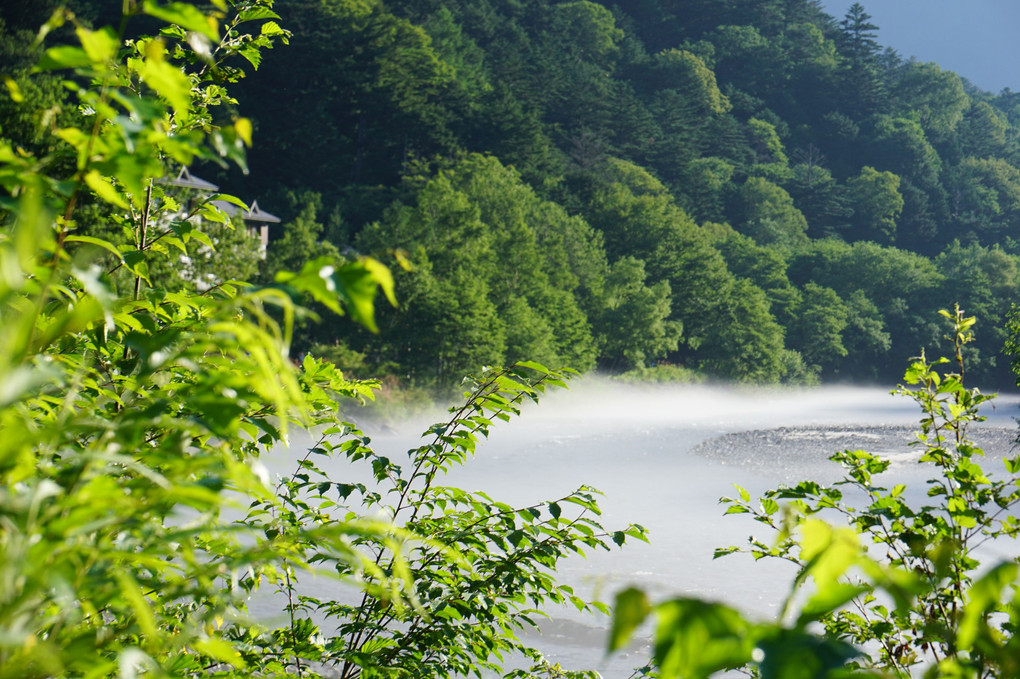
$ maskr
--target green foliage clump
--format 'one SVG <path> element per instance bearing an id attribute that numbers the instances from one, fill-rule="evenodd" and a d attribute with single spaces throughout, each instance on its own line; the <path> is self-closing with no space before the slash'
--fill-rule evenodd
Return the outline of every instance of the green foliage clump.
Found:
<path id="1" fill-rule="evenodd" d="M 377 329 L 376 295 L 395 301 L 392 274 L 374 258 L 341 258 L 324 251 L 261 286 L 225 278 L 233 272 L 220 262 L 217 279 L 200 289 L 161 272 L 224 242 L 231 223 L 211 198 L 244 205 L 231 195 L 214 196 L 183 209 L 162 181 L 175 168 L 201 160 L 244 163 L 253 123 L 230 110 L 226 87 L 244 75 L 239 63 L 259 67 L 261 51 L 289 38 L 269 0 L 214 0 L 205 10 L 186 3 L 126 3 L 120 28 L 90 28 L 64 9 L 54 13 L 41 33 L 70 27 L 76 41 L 43 50 L 37 69 L 63 74 L 77 104 L 47 141 L 61 152 L 43 156 L 10 141 L 0 140 L 0 315 L 5 325 L 0 345 L 0 677 L 176 677 L 395 676 L 459 676 L 482 667 L 500 669 L 506 652 L 523 652 L 535 665 L 534 674 L 559 672 L 515 636 L 549 602 L 603 611 L 554 580 L 561 557 L 645 537 L 641 527 L 605 531 L 597 522 L 596 490 L 584 487 L 553 501 L 516 509 L 483 495 L 438 486 L 442 473 L 472 456 L 480 437 L 566 376 L 533 363 L 486 371 L 448 421 L 427 431 L 428 442 L 395 461 L 373 452 L 368 437 L 345 421 L 338 404 L 371 400 L 379 382 L 347 378 L 333 364 L 310 356 L 291 359 L 295 319 L 315 316 L 299 299 Z M 332 576 L 357 591 L 359 605 L 298 595 L 299 582 Z M 306 434 L 317 438 L 289 475 L 274 484 L 266 464 Z M 269 590 L 286 596 L 284 624 L 254 619 L 247 607 L 252 597 Z M 370 470 L 358 480 L 323 474 L 318 463 L 326 456 Z M 310 211 L 292 241 L 307 246 L 315 230 Z M 158 37 L 124 33 L 145 21 L 158 28 Z M 78 222 L 87 206 L 103 206 L 89 214 L 113 223 Z M 313 619 L 335 623 L 328 639 Z M 10 79 L 7 91 L 17 100 L 22 88 Z M 119 229 L 120 239 L 99 237 Z"/>
<path id="2" fill-rule="evenodd" d="M 743 219 L 737 227 L 761 245 L 770 245 L 780 250 L 794 250 L 804 246 L 806 242 L 807 222 L 803 215 L 794 205 L 792 199 L 784 189 L 761 177 L 750 177 L 740 189 L 740 196 Z"/>
<path id="3" fill-rule="evenodd" d="M 681 322 L 668 320 L 671 315 L 671 295 L 668 281 L 659 281 L 652 287 L 647 286 L 644 262 L 630 257 L 625 257 L 616 261 L 610 269 L 604 283 L 602 309 L 596 318 L 596 325 L 603 331 L 601 352 L 604 357 L 614 357 L 626 368 L 639 370 L 655 359 L 677 349 L 682 330 Z"/>
<path id="4" fill-rule="evenodd" d="M 595 338 L 580 301 L 594 299 L 606 267 L 600 244 L 586 224 L 536 195 L 515 172 L 491 157 L 470 156 L 432 178 L 417 192 L 415 204 L 394 206 L 381 221 L 364 230 L 357 241 L 361 249 L 373 252 L 391 246 L 405 250 L 412 269 L 397 275 L 406 295 L 404 304 L 383 316 L 391 331 L 377 338 L 361 337 L 364 352 L 398 363 L 418 382 L 443 385 L 476 366 L 531 358 L 547 363 L 565 363 L 586 370 L 595 364 Z"/>
<path id="5" fill-rule="evenodd" d="M 300 460 L 296 472 L 279 483 L 280 502 L 254 502 L 246 520 L 264 524 L 266 532 L 292 537 L 291 547 L 305 563 L 329 563 L 342 579 L 358 577 L 359 591 L 347 602 L 301 592 L 293 575 L 280 588 L 287 596 L 290 625 L 274 632 L 294 656 L 291 662 L 334 668 L 340 677 L 391 675 L 449 677 L 501 671 L 505 660 L 515 654 L 544 665 L 543 657 L 516 638 L 518 630 L 537 626 L 546 606 L 567 604 L 585 612 L 608 612 L 606 605 L 582 599 L 568 586 L 555 582 L 557 565 L 566 556 L 622 544 L 629 538 L 645 539 L 644 529 L 633 525 L 619 531 L 606 531 L 598 522 L 597 490 L 583 486 L 561 498 L 516 508 L 485 495 L 439 485 L 443 472 L 468 460 L 494 423 L 516 414 L 522 401 L 537 398 L 547 387 L 561 385 L 563 376 L 531 362 L 505 370 L 489 371 L 469 383 L 463 404 L 452 408 L 450 420 L 433 425 L 424 433 L 425 443 L 408 451 L 406 460 L 396 460 L 374 453 L 367 436 L 345 424 L 342 432 L 326 430 Z M 352 531 L 349 547 L 369 561 L 367 568 L 340 561 L 305 531 L 308 525 L 321 525 L 379 513 L 401 527 L 385 534 Z M 366 467 L 368 482 L 339 483 L 323 470 L 331 457 Z"/>
<path id="6" fill-rule="evenodd" d="M 952 322 L 952 357 L 930 361 L 923 355 L 911 363 L 897 392 L 914 400 L 924 413 L 917 434 L 918 461 L 932 471 L 923 500 L 914 503 L 903 483 L 888 487 L 881 477 L 891 464 L 885 457 L 860 450 L 839 452 L 831 458 L 845 470 L 842 480 L 827 486 L 811 480 L 770 490 L 757 500 L 738 486 L 739 497 L 723 498 L 727 514 L 748 515 L 769 528 L 775 540 L 751 537 L 747 546 L 717 549 L 716 558 L 744 550 L 757 559 L 777 557 L 799 568 L 791 590 L 775 622 L 754 622 L 730 606 L 683 597 L 652 606 L 643 592 L 632 588 L 618 594 L 610 646 L 618 649 L 646 617 L 655 612 L 654 676 L 697 678 L 744 666 L 756 677 L 858 677 L 1007 677 L 1018 672 L 1016 626 L 1020 618 L 1019 569 L 1014 559 L 982 561 L 981 547 L 989 542 L 1006 543 L 1020 536 L 1020 525 L 1013 511 L 1020 502 L 1020 456 L 1005 457 L 1003 478 L 986 471 L 978 461 L 984 453 L 968 435 L 968 426 L 983 419 L 978 410 L 994 397 L 964 386 L 964 348 L 973 338 L 974 320 L 957 309 L 941 313 Z"/>
<path id="7" fill-rule="evenodd" d="M 861 234 L 866 234 L 866 240 L 889 245 L 895 241 L 897 219 L 903 211 L 904 202 L 899 190 L 900 180 L 898 176 L 890 172 L 879 172 L 870 166 L 864 166 L 859 176 L 849 179 L 847 186 L 855 205 L 854 223 Z"/>

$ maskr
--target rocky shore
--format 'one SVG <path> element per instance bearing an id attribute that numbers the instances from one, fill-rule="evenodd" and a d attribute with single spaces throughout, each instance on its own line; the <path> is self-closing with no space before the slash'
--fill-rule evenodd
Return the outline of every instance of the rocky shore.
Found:
<path id="1" fill-rule="evenodd" d="M 839 467 L 827 460 L 831 455 L 844 450 L 865 450 L 892 460 L 891 469 L 907 470 L 917 462 L 922 453 L 921 446 L 911 444 L 917 441 L 916 427 L 882 425 L 874 426 L 835 425 L 829 426 L 782 427 L 772 429 L 758 429 L 721 435 L 703 442 L 693 448 L 690 453 L 713 460 L 723 465 L 762 470 L 770 476 L 791 476 L 790 481 L 806 478 L 805 470 L 811 470 L 812 477 L 822 481 L 834 480 L 841 475 Z M 983 467 L 995 471 L 1002 469 L 1001 463 L 990 461 L 1019 453 L 1016 428 L 974 425 L 968 431 L 969 439 L 984 451 L 989 462 Z M 815 471 L 822 476 L 813 477 Z"/>

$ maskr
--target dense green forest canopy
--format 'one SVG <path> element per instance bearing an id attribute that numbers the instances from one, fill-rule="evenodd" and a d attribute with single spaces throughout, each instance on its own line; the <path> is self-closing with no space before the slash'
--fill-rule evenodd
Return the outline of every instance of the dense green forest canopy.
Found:
<path id="1" fill-rule="evenodd" d="M 304 328 L 298 346 L 327 354 L 348 370 L 390 374 L 421 385 L 447 384 L 480 364 L 500 364 L 520 358 L 616 371 L 668 366 L 741 382 L 895 381 L 904 358 L 939 340 L 934 311 L 955 301 L 982 321 L 970 358 L 973 378 L 988 385 L 1013 383 L 1002 351 L 1005 316 L 1017 296 L 1020 212 L 1020 98 L 1013 92 L 986 93 L 935 64 L 908 60 L 880 42 L 880 29 L 859 3 L 840 18 L 827 15 L 816 0 L 634 0 L 627 2 L 527 0 L 279 0 L 276 9 L 295 36 L 289 45 L 257 57 L 258 76 L 240 81 L 236 104 L 255 124 L 249 174 L 207 166 L 192 171 L 284 217 L 264 260 L 240 243 L 232 270 L 266 279 L 323 251 L 381 253 L 399 247 L 412 267 L 399 274 L 400 308 L 380 310 L 380 334 L 340 323 Z M 36 106 L 34 118 L 0 99 L 1 135 L 30 145 L 62 91 L 57 80 L 29 82 L 22 76 L 23 90 Z M 22 75 L 28 64 L 27 38 L 56 2 L 3 6 L 3 53 Z M 120 1 L 76 0 L 71 4 L 85 21 L 105 22 L 120 9 Z"/>

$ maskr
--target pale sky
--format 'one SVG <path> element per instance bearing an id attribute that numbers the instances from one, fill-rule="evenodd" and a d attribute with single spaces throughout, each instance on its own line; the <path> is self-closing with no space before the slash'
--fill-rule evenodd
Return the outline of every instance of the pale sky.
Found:
<path id="1" fill-rule="evenodd" d="M 1007 87 L 1020 92 L 1020 0 L 859 0 L 867 13 L 872 16 L 871 22 L 879 27 L 877 38 L 882 47 L 893 47 L 905 58 L 915 57 L 920 61 L 931 61 L 966 78 L 982 89 L 996 93 Z M 822 0 L 823 8 L 838 20 L 842 19 L 854 0 Z"/>

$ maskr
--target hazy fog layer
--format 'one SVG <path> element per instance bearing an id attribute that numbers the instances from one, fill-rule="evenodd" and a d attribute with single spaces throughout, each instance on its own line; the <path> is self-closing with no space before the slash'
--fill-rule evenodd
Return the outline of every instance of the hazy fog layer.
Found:
<path id="1" fill-rule="evenodd" d="M 559 572 L 560 580 L 574 585 L 582 595 L 611 600 L 614 592 L 632 583 L 644 587 L 657 599 L 681 593 L 726 601 L 761 616 L 774 616 L 794 574 L 787 564 L 757 562 L 739 554 L 712 561 L 714 548 L 743 542 L 758 526 L 744 515 L 723 517 L 719 497 L 734 494 L 733 483 L 755 492 L 804 479 L 835 480 L 839 471 L 827 456 L 845 448 L 864 448 L 893 458 L 891 474 L 919 489 L 925 477 L 916 464 L 917 453 L 905 445 L 920 414 L 911 400 L 874 388 L 748 389 L 696 386 L 648 388 L 614 384 L 597 378 L 574 382 L 569 390 L 551 393 L 537 406 L 527 406 L 521 417 L 497 427 L 472 460 L 439 483 L 488 492 L 494 499 L 521 505 L 559 498 L 585 483 L 605 492 L 603 524 L 609 529 L 636 522 L 650 529 L 651 545 L 635 543 L 618 550 L 568 562 Z M 601 663 L 607 621 L 578 614 L 574 609 L 553 612 L 553 620 L 535 643 L 566 667 L 590 667 Z M 979 433 L 990 454 L 989 469 L 1002 469 L 997 457 L 1009 449 L 1016 430 L 1017 396 L 1000 397 Z M 429 423 L 442 417 L 440 413 L 372 435 L 374 448 L 397 462 Z M 629 676 L 627 670 L 642 662 L 640 649 L 635 655 L 618 657 L 602 668 L 606 676 Z M 351 470 L 337 464 L 334 473 L 341 477 Z"/>

